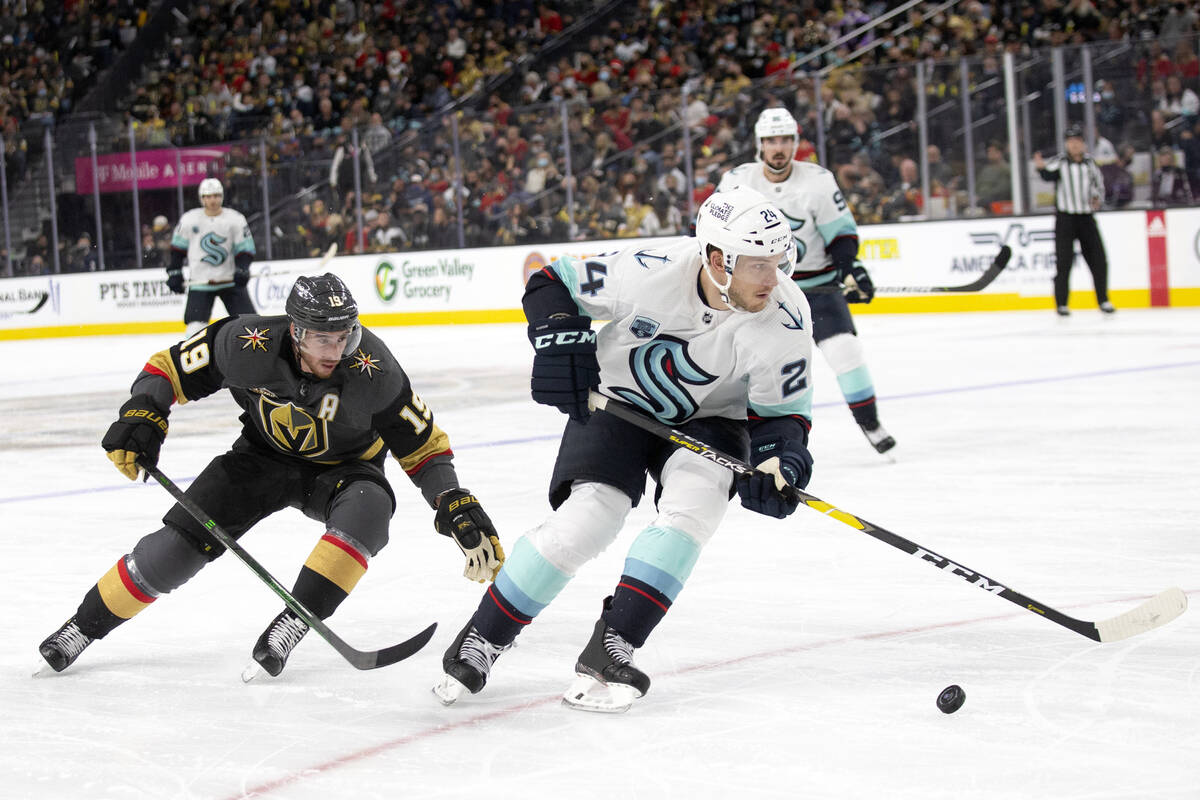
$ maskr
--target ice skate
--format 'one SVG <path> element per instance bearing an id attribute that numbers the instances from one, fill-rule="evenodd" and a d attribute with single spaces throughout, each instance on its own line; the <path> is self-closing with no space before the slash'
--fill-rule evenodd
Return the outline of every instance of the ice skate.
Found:
<path id="1" fill-rule="evenodd" d="M 444 677 L 431 689 L 443 705 L 451 705 L 466 692 L 477 693 L 484 688 L 492 666 L 500 654 L 512 646 L 496 646 L 482 636 L 469 620 L 443 656 Z"/>
<path id="2" fill-rule="evenodd" d="M 71 618 L 65 623 L 53 634 L 45 639 L 39 646 L 39 653 L 48 665 L 56 672 L 61 672 L 74 663 L 83 650 L 91 644 L 94 640 L 82 633 L 75 619 Z"/>
<path id="3" fill-rule="evenodd" d="M 309 630 L 309 626 L 289 609 L 280 613 L 264 631 L 256 643 L 252 654 L 253 662 L 246 667 L 242 674 L 243 681 L 249 682 L 264 672 L 274 677 L 282 672 L 292 651 Z"/>
<path id="4" fill-rule="evenodd" d="M 596 624 L 591 638 L 578 659 L 575 669 L 577 676 L 563 697 L 563 704 L 576 709 L 605 713 L 620 713 L 628 710 L 636 699 L 645 695 L 650 686 L 650 678 L 633 664 L 632 657 L 634 647 L 600 618 Z"/>
<path id="5" fill-rule="evenodd" d="M 877 452 L 883 454 L 895 447 L 896 442 L 892 436 L 877 422 L 874 428 L 859 425 L 867 439 Z"/>

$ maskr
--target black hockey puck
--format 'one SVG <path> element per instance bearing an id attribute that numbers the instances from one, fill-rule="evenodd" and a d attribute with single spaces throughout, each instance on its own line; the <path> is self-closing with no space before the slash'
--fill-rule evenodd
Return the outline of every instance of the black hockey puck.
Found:
<path id="1" fill-rule="evenodd" d="M 964 704 L 966 695 L 964 690 L 959 685 L 951 685 L 942 690 L 937 699 L 936 703 L 939 710 L 946 714 L 951 714 L 957 711 Z"/>

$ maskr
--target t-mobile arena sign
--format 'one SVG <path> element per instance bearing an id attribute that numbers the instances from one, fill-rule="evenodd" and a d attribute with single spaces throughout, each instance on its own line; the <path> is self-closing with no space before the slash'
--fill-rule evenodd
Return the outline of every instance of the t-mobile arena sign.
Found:
<path id="1" fill-rule="evenodd" d="M 171 188 L 198 184 L 212 173 L 215 162 L 223 163 L 230 146 L 215 146 L 142 150 L 136 153 L 137 183 L 139 190 Z M 103 193 L 128 192 L 133 190 L 133 160 L 128 152 L 97 156 L 99 191 Z M 91 156 L 75 158 L 76 193 L 89 194 L 96 190 Z"/>

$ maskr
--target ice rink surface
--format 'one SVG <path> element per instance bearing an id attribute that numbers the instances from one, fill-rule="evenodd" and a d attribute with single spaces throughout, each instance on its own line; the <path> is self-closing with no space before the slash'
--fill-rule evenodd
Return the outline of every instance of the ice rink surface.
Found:
<path id="1" fill-rule="evenodd" d="M 754 515 L 734 504 L 678 601 L 636 660 L 654 679 L 652 690 L 625 715 L 587 714 L 562 707 L 560 697 L 635 534 L 653 515 L 644 502 L 610 551 L 587 566 L 498 662 L 486 691 L 445 709 L 431 695 L 443 651 L 474 608 L 483 589 L 462 579 L 459 550 L 432 531 L 432 515 L 394 462 L 388 466 L 400 499 L 389 544 L 329 625 L 351 644 L 364 649 L 387 646 L 439 621 L 433 642 L 410 660 L 371 673 L 354 670 L 313 633 L 300 645 L 280 678 L 241 683 L 254 639 L 283 606 L 251 572 L 229 555 L 91 648 L 64 674 L 34 677 L 38 642 L 72 614 L 83 593 L 158 521 L 171 502 L 161 487 L 129 483 L 114 470 L 97 444 L 141 365 L 169 336 L 0 342 L 2 586 L 5 615 L 0 653 L 0 796 L 7 798 L 689 798 L 1195 798 L 1200 796 L 1200 610 L 1130 640 L 1101 645 L 804 507 L 783 522 Z M 899 441 L 894 462 L 873 453 L 853 422 L 822 359 L 817 359 L 812 493 L 1074 617 L 1105 620 L 1170 586 L 1199 592 L 1200 310 L 1078 311 L 1066 321 L 1044 312 L 859 317 L 884 423 Z M 563 417 L 528 400 L 529 349 L 521 325 L 381 329 L 453 442 L 461 481 L 480 496 L 508 546 L 549 512 L 545 492 Z M 235 407 L 225 394 L 174 410 L 160 468 L 184 484 L 237 436 Z M 323 531 L 290 510 L 265 521 L 242 541 L 287 586 Z M 951 716 L 934 707 L 939 691 L 953 682 L 966 689 L 966 705 Z"/>

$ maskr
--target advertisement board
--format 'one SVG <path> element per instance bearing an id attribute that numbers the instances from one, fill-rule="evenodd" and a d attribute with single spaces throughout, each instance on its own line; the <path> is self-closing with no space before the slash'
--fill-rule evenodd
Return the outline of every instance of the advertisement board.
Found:
<path id="1" fill-rule="evenodd" d="M 139 190 L 161 189 L 197 185 L 207 176 L 212 162 L 222 161 L 230 150 L 230 146 L 213 145 L 202 147 L 139 150 L 136 155 L 137 181 Z M 81 194 L 92 194 L 98 179 L 100 193 L 128 192 L 133 190 L 134 163 L 128 152 L 97 155 L 95 172 L 90 155 L 75 159 L 76 193 Z"/>
<path id="2" fill-rule="evenodd" d="M 980 276 L 1004 244 L 1014 251 L 1008 267 L 983 291 L 966 294 L 879 294 L 870 306 L 854 305 L 854 313 L 898 313 L 988 310 L 1051 309 L 1055 267 L 1054 216 L 1040 215 L 861 226 L 860 255 L 878 287 L 962 285 Z M 627 239 L 585 242 L 336 257 L 324 269 L 343 277 L 357 300 L 365 323 L 375 325 L 511 322 L 523 320 L 520 301 L 526 279 L 562 255 L 583 258 L 625 247 L 651 247 L 658 239 Z M 144 332 L 183 332 L 183 296 L 169 293 L 162 270 L 126 270 L 0 279 L 0 339 Z M 1152 305 L 1200 305 L 1200 208 L 1127 211 L 1097 215 L 1108 256 L 1111 296 L 1118 307 L 1148 307 Z M 282 313 L 285 299 L 297 275 L 315 272 L 319 258 L 253 264 L 249 290 L 256 307 L 264 314 Z M 1081 303 L 1093 302 L 1090 273 L 1077 253 L 1072 280 L 1072 298 Z"/>

